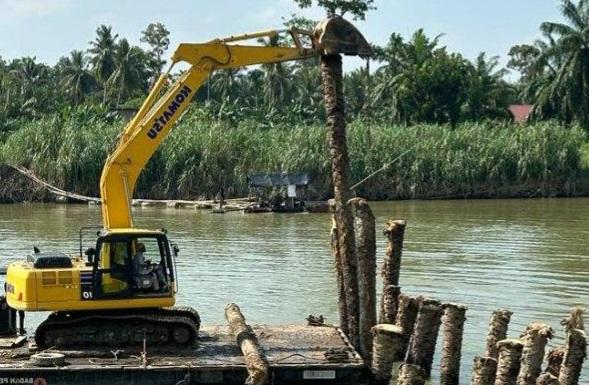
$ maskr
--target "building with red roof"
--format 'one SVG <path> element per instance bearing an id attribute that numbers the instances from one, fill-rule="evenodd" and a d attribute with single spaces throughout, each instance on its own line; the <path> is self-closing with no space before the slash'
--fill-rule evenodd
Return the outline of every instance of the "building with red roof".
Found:
<path id="1" fill-rule="evenodd" d="M 523 124 L 527 122 L 531 114 L 533 109 L 533 105 L 525 104 L 519 105 L 509 105 L 508 109 L 512 117 L 514 122 L 519 124 Z"/>

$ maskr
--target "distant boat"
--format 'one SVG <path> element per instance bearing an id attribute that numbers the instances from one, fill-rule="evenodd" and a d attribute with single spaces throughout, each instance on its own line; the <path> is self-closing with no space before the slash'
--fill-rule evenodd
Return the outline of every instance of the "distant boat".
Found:
<path id="1" fill-rule="evenodd" d="M 273 211 L 270 207 L 263 207 L 258 204 L 249 204 L 251 205 L 246 206 L 244 210 L 244 213 L 250 214 L 251 213 L 268 213 Z"/>
<path id="2" fill-rule="evenodd" d="M 305 210 L 303 206 L 288 207 L 284 206 L 276 206 L 271 209 L 272 212 L 279 213 L 295 213 L 304 212 Z"/>
<path id="3" fill-rule="evenodd" d="M 306 202 L 305 203 L 305 207 L 306 211 L 313 213 L 322 213 L 329 212 L 329 205 L 328 201 L 308 201 Z"/>

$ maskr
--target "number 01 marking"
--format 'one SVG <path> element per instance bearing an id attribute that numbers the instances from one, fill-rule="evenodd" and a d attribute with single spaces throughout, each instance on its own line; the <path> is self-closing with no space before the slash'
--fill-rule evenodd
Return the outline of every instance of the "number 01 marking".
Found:
<path id="1" fill-rule="evenodd" d="M 92 292 L 87 291 L 83 291 L 82 294 L 83 299 L 89 300 L 87 299 L 92 299 Z"/>

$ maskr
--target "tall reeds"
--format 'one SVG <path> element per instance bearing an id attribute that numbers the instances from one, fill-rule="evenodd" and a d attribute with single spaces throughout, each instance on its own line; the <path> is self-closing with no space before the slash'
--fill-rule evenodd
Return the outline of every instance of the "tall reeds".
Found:
<path id="1" fill-rule="evenodd" d="M 437 125 L 387 126 L 356 122 L 349 125 L 348 134 L 353 182 L 358 181 L 407 151 L 386 170 L 360 186 L 355 192 L 369 199 L 442 198 L 571 195 L 588 188 L 587 178 L 580 178 L 584 173 L 586 136 L 577 126 L 565 127 L 555 122 L 547 122 L 526 126 L 502 125 L 495 123 L 464 123 L 455 129 Z M 264 127 L 250 120 L 234 125 L 211 121 L 196 110 L 186 115 L 151 161 L 139 180 L 136 196 L 159 198 L 194 198 L 214 195 L 223 184 L 227 195 L 242 196 L 247 194 L 247 175 L 254 172 L 299 171 L 308 172 L 312 179 L 311 198 L 329 198 L 330 184 L 329 162 L 325 140 L 325 128 L 321 125 Z M 43 178 L 65 189 L 89 195 L 98 195 L 98 183 L 103 162 L 115 143 L 124 123 L 119 119 L 86 111 L 78 111 L 66 115 L 46 116 L 40 119 L 19 122 L 19 127 L 0 146 L 0 161 L 27 167 Z"/>

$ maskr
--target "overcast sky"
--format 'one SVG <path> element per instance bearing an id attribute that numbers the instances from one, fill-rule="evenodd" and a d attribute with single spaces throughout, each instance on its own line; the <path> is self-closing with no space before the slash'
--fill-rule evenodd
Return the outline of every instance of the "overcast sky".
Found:
<path id="1" fill-rule="evenodd" d="M 140 32 L 151 22 L 159 21 L 164 23 L 171 32 L 171 50 L 180 42 L 200 42 L 232 34 L 281 27 L 281 18 L 299 11 L 292 0 L 176 0 L 170 1 L 148 0 L 0 0 L 0 56 L 6 59 L 33 55 L 40 61 L 53 64 L 62 56 L 74 49 L 87 49 L 89 41 L 94 38 L 96 27 L 101 24 L 111 25 L 116 33 L 139 45 Z M 560 20 L 559 0 L 375 0 L 378 10 L 369 12 L 366 22 L 356 22 L 359 28 L 371 42 L 384 45 L 392 31 L 407 36 L 422 26 L 430 37 L 444 32 L 443 42 L 450 50 L 460 52 L 471 60 L 481 51 L 500 56 L 505 64 L 509 48 L 515 44 L 532 42 L 539 37 L 538 26 L 544 20 Z M 300 12 L 305 16 L 319 20 L 324 12 L 316 8 Z M 347 68 L 355 68 L 360 62 L 348 59 Z"/>

